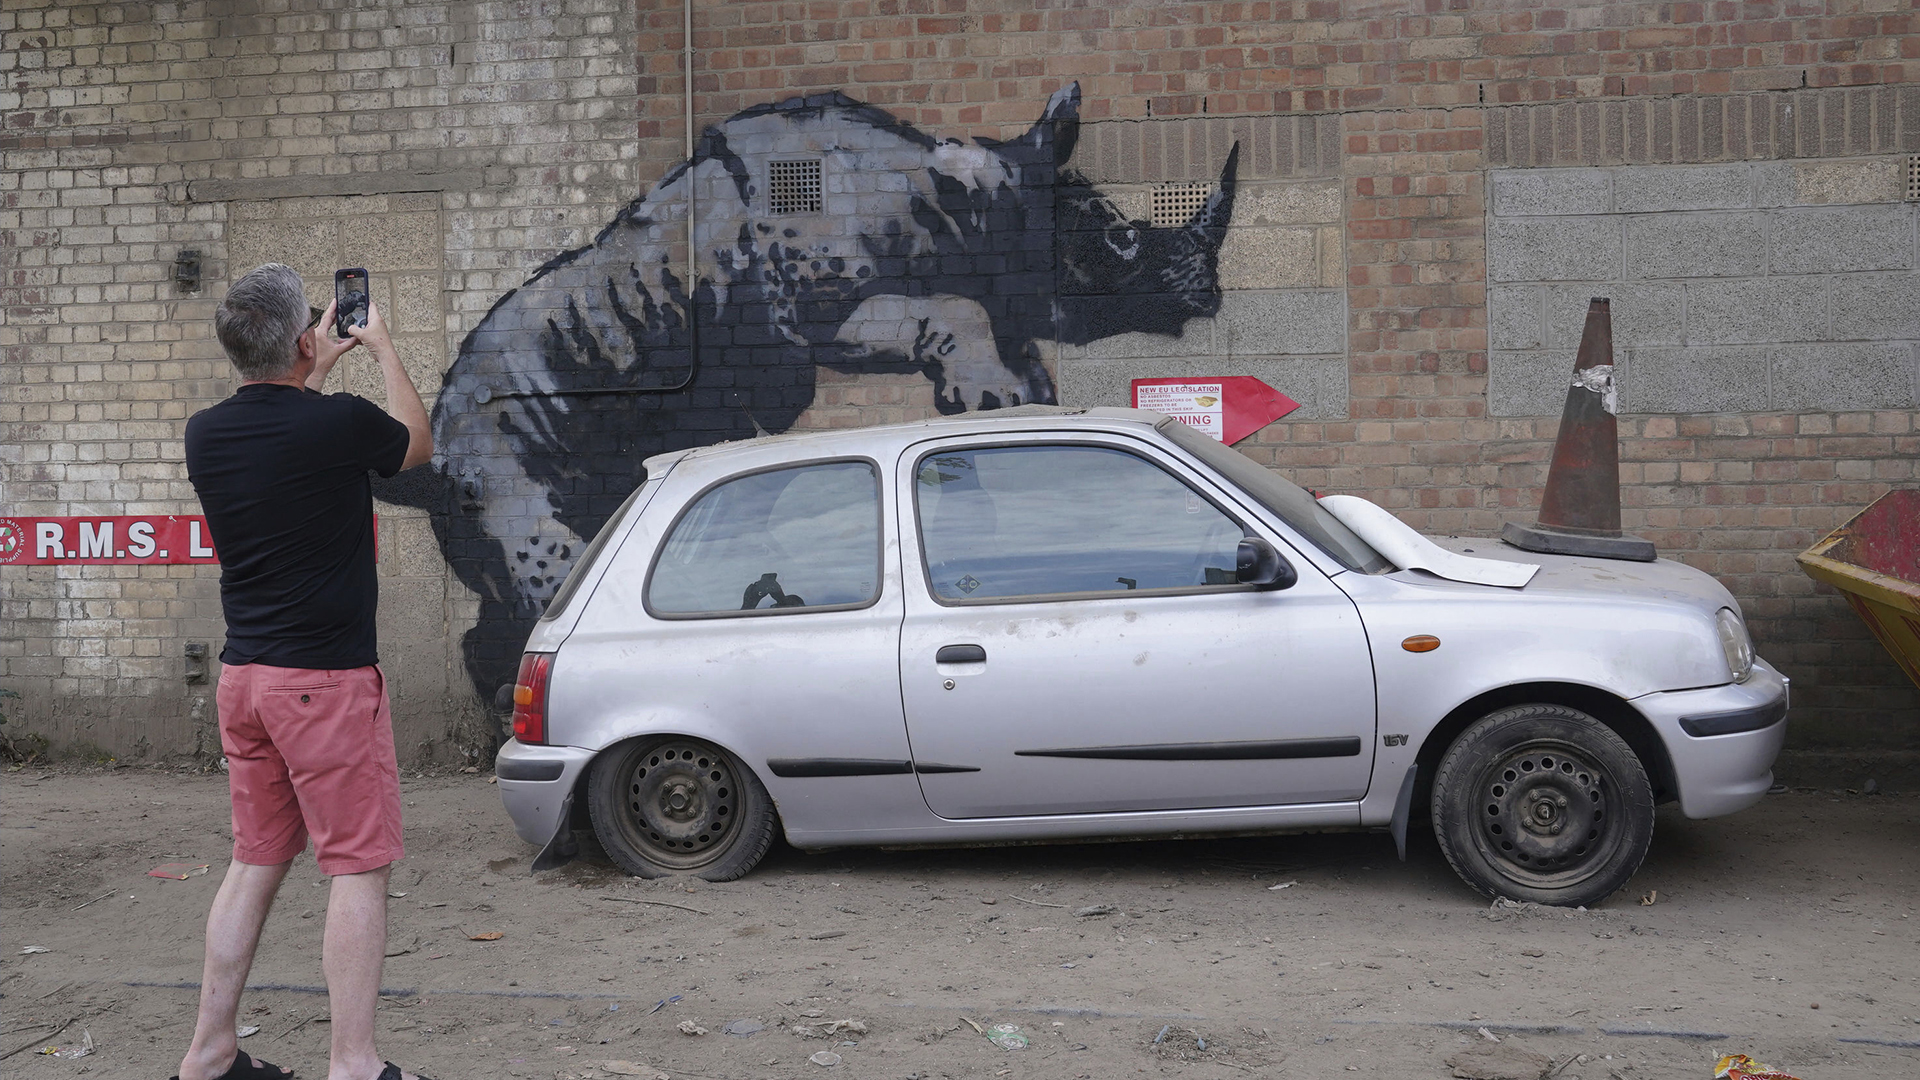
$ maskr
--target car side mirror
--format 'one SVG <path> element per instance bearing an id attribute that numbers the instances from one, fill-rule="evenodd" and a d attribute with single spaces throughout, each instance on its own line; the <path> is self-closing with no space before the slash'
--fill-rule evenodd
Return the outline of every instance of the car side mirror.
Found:
<path id="1" fill-rule="evenodd" d="M 1236 578 L 1239 583 L 1250 584 L 1267 589 L 1286 589 L 1297 583 L 1297 572 L 1271 543 L 1258 536 L 1246 536 L 1239 542 L 1236 555 Z"/>

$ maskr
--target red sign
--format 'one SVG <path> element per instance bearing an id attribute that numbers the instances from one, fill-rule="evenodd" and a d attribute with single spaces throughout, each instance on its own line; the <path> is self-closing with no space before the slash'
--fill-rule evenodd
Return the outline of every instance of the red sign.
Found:
<path id="1" fill-rule="evenodd" d="M 181 564 L 218 562 L 204 516 L 141 516 L 63 517 L 0 517 L 0 565 L 99 564 Z"/>
<path id="2" fill-rule="evenodd" d="M 1300 407 L 1299 403 L 1253 376 L 1132 379 L 1133 407 L 1165 413 L 1227 444 L 1233 444 Z"/>

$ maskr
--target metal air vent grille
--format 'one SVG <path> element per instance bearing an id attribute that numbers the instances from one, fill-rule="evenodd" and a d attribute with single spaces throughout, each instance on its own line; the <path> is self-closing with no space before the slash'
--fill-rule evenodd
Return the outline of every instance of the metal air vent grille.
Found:
<path id="1" fill-rule="evenodd" d="M 1920 201 L 1920 153 L 1907 156 L 1906 169 L 1905 200 L 1910 201 Z"/>
<path id="2" fill-rule="evenodd" d="M 768 189 L 769 197 L 769 212 L 776 215 L 791 214 L 814 214 L 822 211 L 822 164 L 820 159 L 769 161 Z"/>
<path id="3" fill-rule="evenodd" d="M 1173 182 L 1160 184 L 1151 192 L 1151 224 L 1156 228 L 1174 227 L 1186 224 L 1214 193 L 1215 184 L 1205 182 Z"/>

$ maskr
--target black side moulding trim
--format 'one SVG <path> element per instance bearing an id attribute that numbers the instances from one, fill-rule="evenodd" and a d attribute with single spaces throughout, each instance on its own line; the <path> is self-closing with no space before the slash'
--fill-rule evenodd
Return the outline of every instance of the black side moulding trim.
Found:
<path id="1" fill-rule="evenodd" d="M 496 777 L 501 780 L 524 781 L 554 781 L 560 778 L 564 770 L 563 762 L 557 761 L 521 760 L 496 760 Z"/>
<path id="2" fill-rule="evenodd" d="M 936 774 L 969 773 L 982 771 L 978 767 L 927 762 L 914 762 L 914 771 L 919 774 Z"/>
<path id="3" fill-rule="evenodd" d="M 828 758 L 804 759 L 769 759 L 766 764 L 773 775 L 784 778 L 807 778 L 864 776 L 909 774 L 913 772 L 912 762 L 902 760 Z"/>
<path id="4" fill-rule="evenodd" d="M 1787 712 L 1787 700 L 1783 697 L 1757 707 L 1733 711 L 1682 717 L 1678 723 L 1687 735 L 1698 738 L 1734 734 L 1767 728 L 1783 720 Z"/>
<path id="5" fill-rule="evenodd" d="M 1016 750 L 1015 756 L 1121 760 L 1182 761 L 1238 760 L 1272 760 L 1360 756 L 1363 741 L 1358 737 L 1291 740 L 1153 744 Z"/>

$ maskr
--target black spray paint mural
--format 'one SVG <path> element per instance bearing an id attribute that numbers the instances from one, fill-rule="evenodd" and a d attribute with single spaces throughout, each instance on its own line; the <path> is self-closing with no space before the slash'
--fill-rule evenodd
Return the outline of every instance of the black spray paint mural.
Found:
<path id="1" fill-rule="evenodd" d="M 861 373 L 919 373 L 933 382 L 940 411 L 949 413 L 1055 401 L 1040 342 L 1083 343 L 1125 332 L 1179 333 L 1188 318 L 1212 316 L 1220 304 L 1215 262 L 1232 210 L 1237 148 L 1229 155 L 1215 192 L 1185 224 L 1160 228 L 1124 216 L 1088 182 L 1063 168 L 1078 133 L 1079 90 L 1076 84 L 1055 94 L 1032 129 L 1012 141 L 934 139 L 878 109 L 834 93 L 754 107 L 704 132 L 691 159 L 618 214 L 590 246 L 560 255 L 499 301 L 461 346 L 433 411 L 436 451 L 432 475 L 386 485 L 382 499 L 431 509 L 442 552 L 461 580 L 481 597 L 481 614 L 463 642 L 468 674 L 485 700 L 512 679 L 527 633 L 590 538 L 642 479 L 641 461 L 656 453 L 786 430 L 813 401 L 816 366 Z M 695 207 L 695 274 L 687 281 L 683 245 L 689 192 Z"/>

